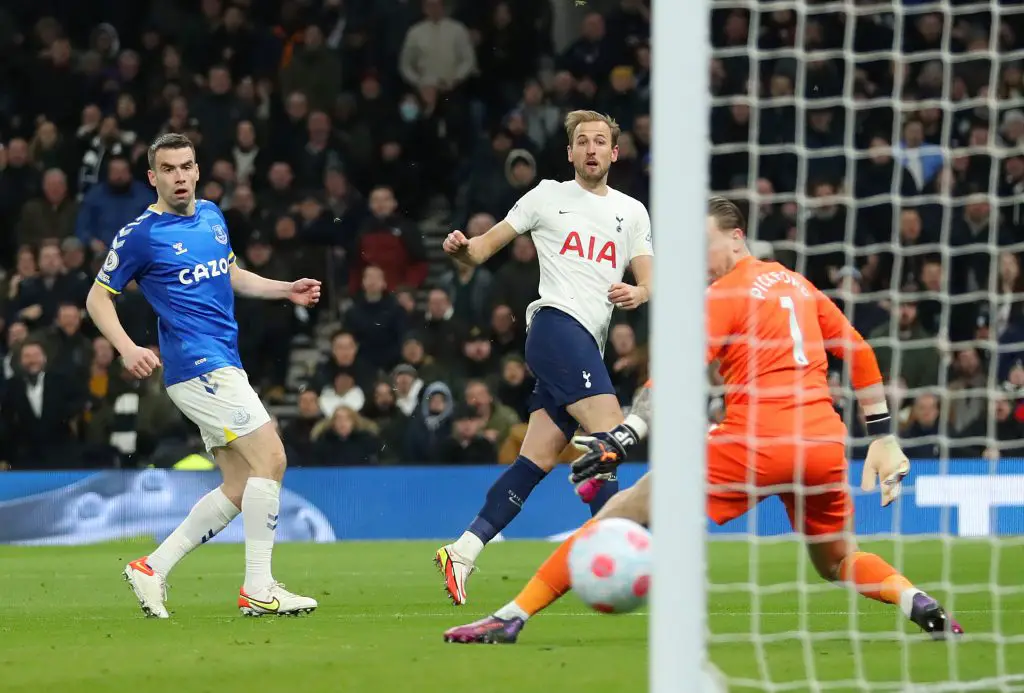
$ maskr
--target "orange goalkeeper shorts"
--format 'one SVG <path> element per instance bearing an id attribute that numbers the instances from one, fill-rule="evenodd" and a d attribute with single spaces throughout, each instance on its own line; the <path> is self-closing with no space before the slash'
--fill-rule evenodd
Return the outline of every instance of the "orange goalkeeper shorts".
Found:
<path id="1" fill-rule="evenodd" d="M 765 498 L 777 495 L 784 503 L 793 529 L 811 537 L 844 532 L 854 509 L 848 487 L 845 447 L 842 443 L 764 439 L 751 447 L 744 436 L 731 435 L 721 427 L 709 433 L 707 451 L 707 479 L 708 483 L 707 514 L 719 526 L 743 515 Z"/>

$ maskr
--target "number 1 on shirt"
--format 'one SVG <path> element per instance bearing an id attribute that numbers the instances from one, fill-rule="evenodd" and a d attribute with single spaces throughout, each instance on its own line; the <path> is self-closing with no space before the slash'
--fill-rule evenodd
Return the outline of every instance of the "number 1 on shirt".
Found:
<path id="1" fill-rule="evenodd" d="M 779 300 L 782 307 L 789 312 L 789 325 L 792 341 L 793 339 L 793 356 L 797 365 L 802 366 L 808 365 L 809 361 L 804 351 L 804 344 L 803 335 L 797 319 L 796 307 L 791 296 L 780 296 Z"/>

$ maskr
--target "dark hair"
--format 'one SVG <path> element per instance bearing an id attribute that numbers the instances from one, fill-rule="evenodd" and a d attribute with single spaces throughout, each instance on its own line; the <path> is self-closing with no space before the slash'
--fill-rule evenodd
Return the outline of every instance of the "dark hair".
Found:
<path id="1" fill-rule="evenodd" d="M 721 196 L 712 196 L 708 201 L 707 214 L 714 218 L 719 228 L 724 231 L 729 231 L 733 229 L 740 229 L 745 235 L 746 231 L 746 221 L 742 213 L 735 203 Z"/>
<path id="2" fill-rule="evenodd" d="M 23 352 L 26 348 L 34 346 L 39 348 L 46 357 L 46 349 L 43 341 L 36 337 L 30 336 L 23 341 L 20 346 L 20 350 Z"/>
<path id="3" fill-rule="evenodd" d="M 148 150 L 148 162 L 150 170 L 155 170 L 155 160 L 157 152 L 164 149 L 182 149 L 187 148 L 191 150 L 194 158 L 196 154 L 195 147 L 189 138 L 183 134 L 175 133 L 167 133 L 158 137 L 150 146 Z"/>

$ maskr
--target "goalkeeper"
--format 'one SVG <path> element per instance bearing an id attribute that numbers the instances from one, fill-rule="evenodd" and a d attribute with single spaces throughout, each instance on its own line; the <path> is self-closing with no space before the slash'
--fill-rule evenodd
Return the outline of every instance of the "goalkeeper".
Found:
<path id="1" fill-rule="evenodd" d="M 726 389 L 726 419 L 709 433 L 707 442 L 708 516 L 719 525 L 741 516 L 766 497 L 776 494 L 783 501 L 794 529 L 804 534 L 813 565 L 824 580 L 849 584 L 866 597 L 899 606 L 907 618 L 937 639 L 964 632 L 935 599 L 922 592 L 878 555 L 857 551 L 852 535 L 853 503 L 846 486 L 845 425 L 833 408 L 827 382 L 827 352 L 851 361 L 854 387 L 873 439 L 867 453 L 861 488 L 871 490 L 880 479 L 883 507 L 896 500 L 910 464 L 892 435 L 881 375 L 873 351 L 832 302 L 801 276 L 776 263 L 756 261 L 746 249 L 744 220 L 736 206 L 723 198 L 711 198 L 708 208 L 708 263 L 711 285 L 707 293 L 708 363 L 719 362 Z M 548 606 L 570 589 L 568 557 L 574 539 L 587 529 L 590 522 L 556 549 L 515 599 L 488 618 L 445 632 L 446 642 L 514 643 L 528 618 Z M 611 478 L 630 447 L 646 434 L 650 413 L 650 382 L 635 398 L 630 416 L 614 430 L 572 439 L 583 454 L 572 464 L 572 481 L 583 496 L 592 485 Z M 651 473 L 613 497 L 591 521 L 621 516 L 649 526 Z"/>

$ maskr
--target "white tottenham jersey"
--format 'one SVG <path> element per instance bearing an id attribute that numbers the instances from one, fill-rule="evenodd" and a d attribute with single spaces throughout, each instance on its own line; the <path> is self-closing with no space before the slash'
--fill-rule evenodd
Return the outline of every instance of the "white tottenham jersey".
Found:
<path id="1" fill-rule="evenodd" d="M 596 195 L 584 189 L 574 180 L 563 182 L 543 180 L 532 190 L 524 195 L 504 219 L 520 234 L 530 233 L 537 250 L 540 272 L 539 299 L 530 304 L 527 311 L 527 326 L 541 307 L 554 307 L 572 316 L 592 334 L 603 354 L 613 307 L 607 296 L 610 285 L 621 281 L 628 264 L 636 257 L 653 254 L 650 220 L 647 209 L 637 200 L 609 187 L 606 196 Z"/>

